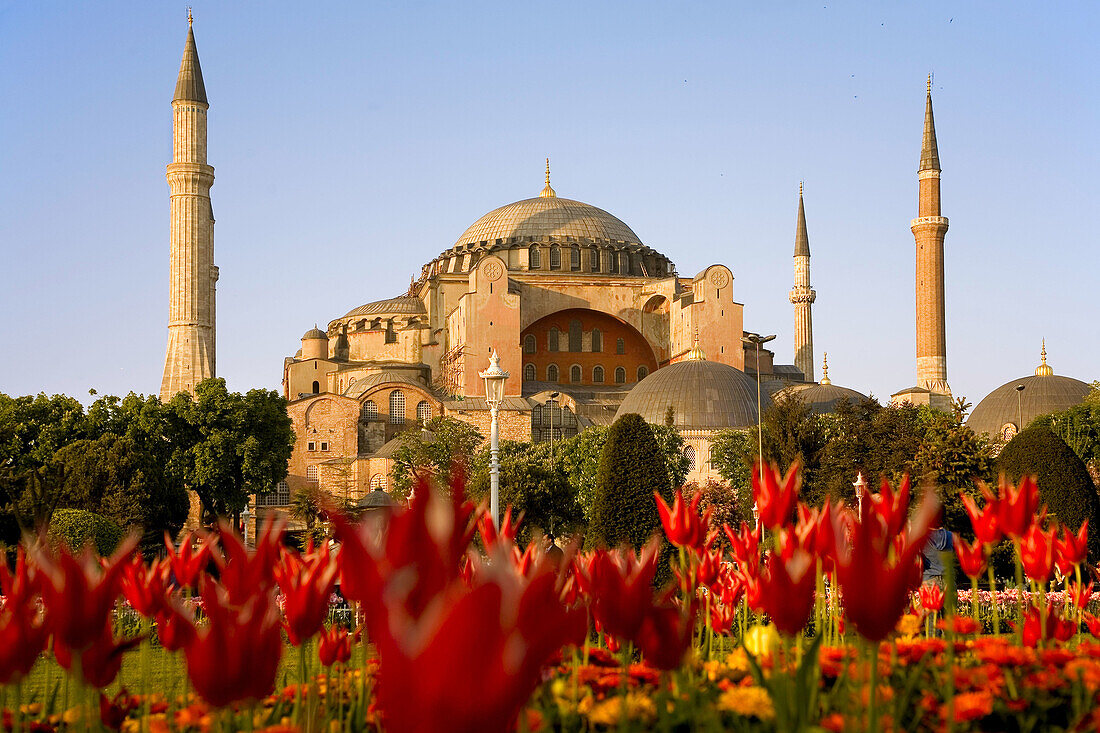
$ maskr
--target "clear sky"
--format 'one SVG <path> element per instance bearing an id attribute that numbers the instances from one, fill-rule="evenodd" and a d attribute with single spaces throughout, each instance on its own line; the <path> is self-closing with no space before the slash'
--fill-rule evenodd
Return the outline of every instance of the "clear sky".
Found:
<path id="1" fill-rule="evenodd" d="M 545 156 L 551 156 L 556 192 L 609 210 L 690 276 L 716 261 L 731 266 L 747 329 L 776 335 L 776 362 L 793 360 L 792 260 L 798 181 L 804 178 L 811 249 L 816 360 L 827 350 L 833 382 L 883 397 L 915 383 L 913 236 L 926 74 L 932 72 L 946 217 L 946 284 L 949 382 L 973 402 L 998 385 L 1033 371 L 1044 335 L 1054 371 L 1088 381 L 1100 378 L 1099 259 L 1094 188 L 1100 153 L 1100 7 L 1096 3 L 804 2 L 298 3 L 194 1 L 195 32 L 208 95 L 218 289 L 218 371 L 234 389 L 279 388 L 283 358 L 298 350 L 300 334 L 363 303 L 403 293 L 411 277 L 489 209 L 538 194 Z M 171 100 L 187 30 L 185 2 L 0 2 L 0 390 L 9 394 L 158 392 L 166 344 Z"/>

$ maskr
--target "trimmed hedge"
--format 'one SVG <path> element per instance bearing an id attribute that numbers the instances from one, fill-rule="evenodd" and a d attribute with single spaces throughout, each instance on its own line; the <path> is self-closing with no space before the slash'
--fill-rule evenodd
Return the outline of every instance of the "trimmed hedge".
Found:
<path id="1" fill-rule="evenodd" d="M 1100 556 L 1100 498 L 1084 463 L 1073 451 L 1065 441 L 1044 425 L 1035 424 L 1022 431 L 1009 442 L 998 458 L 997 470 L 1016 483 L 1023 475 L 1036 475 L 1041 502 L 1046 504 L 1050 513 L 1061 523 L 1077 530 L 1085 519 L 1089 519 L 1089 554 L 1094 560 Z"/>
<path id="2" fill-rule="evenodd" d="M 87 511 L 76 509 L 57 509 L 53 514 L 48 527 L 47 538 L 51 545 L 56 545 L 63 540 L 74 551 L 80 551 L 86 543 L 91 542 L 96 552 L 105 557 L 113 553 L 123 538 L 123 531 L 119 525 L 106 517 Z"/>
<path id="3" fill-rule="evenodd" d="M 618 419 L 610 428 L 606 442 L 601 452 L 588 538 L 589 545 L 613 548 L 622 545 L 641 548 L 661 525 L 653 493 L 658 493 L 671 504 L 671 489 L 665 462 L 651 428 L 639 414 L 626 414 Z"/>

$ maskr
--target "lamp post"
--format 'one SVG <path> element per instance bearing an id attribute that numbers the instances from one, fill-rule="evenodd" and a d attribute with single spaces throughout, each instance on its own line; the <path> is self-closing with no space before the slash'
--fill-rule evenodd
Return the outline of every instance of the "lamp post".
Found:
<path id="1" fill-rule="evenodd" d="M 549 395 L 550 413 L 550 442 L 551 464 L 552 468 L 554 464 L 554 440 L 553 425 L 554 409 L 556 405 L 556 400 L 560 394 L 559 392 L 553 392 Z"/>
<path id="2" fill-rule="evenodd" d="M 251 515 L 249 504 L 251 499 L 249 499 L 240 514 L 242 523 L 242 532 L 245 548 L 250 547 L 248 525 Z"/>
<path id="3" fill-rule="evenodd" d="M 858 517 L 862 522 L 863 514 L 863 503 L 867 490 L 868 482 L 863 478 L 861 470 L 858 474 L 857 479 L 853 484 L 857 500 L 858 510 Z"/>
<path id="4" fill-rule="evenodd" d="M 762 425 L 762 408 L 761 385 L 760 358 L 761 345 L 775 339 L 776 335 L 761 336 L 755 333 L 750 333 L 742 337 L 743 343 L 750 345 L 755 344 L 756 350 L 756 364 L 755 369 L 756 373 L 757 389 L 758 433 L 758 460 L 760 471 L 760 478 L 763 482 Z"/>
<path id="5" fill-rule="evenodd" d="M 500 367 L 498 353 L 494 350 L 491 355 L 489 368 L 478 374 L 484 380 L 487 402 L 490 408 L 491 417 L 490 436 L 490 477 L 491 485 L 490 510 L 494 525 L 499 527 L 499 441 L 498 410 L 503 400 L 505 382 L 510 375 Z"/>
<path id="6" fill-rule="evenodd" d="M 1022 393 L 1025 389 L 1025 385 L 1019 384 L 1015 387 L 1018 397 L 1018 411 L 1017 434 L 1023 430 L 1022 420 Z"/>

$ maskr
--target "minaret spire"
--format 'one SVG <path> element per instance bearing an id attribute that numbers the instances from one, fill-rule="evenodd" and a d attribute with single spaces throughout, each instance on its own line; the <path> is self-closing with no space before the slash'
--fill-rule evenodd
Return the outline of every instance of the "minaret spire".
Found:
<path id="1" fill-rule="evenodd" d="M 803 182 L 799 183 L 799 199 L 796 226 L 794 256 L 794 286 L 789 294 L 789 300 L 794 305 L 795 315 L 794 348 L 794 365 L 801 371 L 808 382 L 813 382 L 814 367 L 811 307 L 816 298 L 816 292 L 811 288 L 810 275 L 810 254 L 803 196 Z"/>
<path id="2" fill-rule="evenodd" d="M 189 11 L 187 38 L 173 99 L 173 154 L 166 175 L 170 190 L 170 278 L 168 340 L 160 396 L 164 401 L 183 391 L 194 394 L 197 383 L 216 375 L 216 333 L 215 284 L 218 278 L 218 270 L 213 261 L 213 215 L 209 192 L 214 180 L 214 170 L 207 162 L 207 112 L 209 108 L 193 32 L 193 19 Z"/>
<path id="3" fill-rule="evenodd" d="M 541 197 L 556 197 L 556 193 L 550 184 L 550 163 L 549 158 L 546 158 L 545 179 L 545 184 L 544 188 L 539 195 Z"/>
<path id="4" fill-rule="evenodd" d="M 951 394 L 947 376 L 944 267 L 944 239 L 949 226 L 949 220 L 941 215 L 940 182 L 941 171 L 934 123 L 931 93 L 932 78 L 930 74 L 926 87 L 926 105 L 920 165 L 918 172 L 919 188 L 918 217 L 910 222 L 916 246 L 916 347 L 918 386 L 931 391 L 930 402 L 950 410 Z"/>

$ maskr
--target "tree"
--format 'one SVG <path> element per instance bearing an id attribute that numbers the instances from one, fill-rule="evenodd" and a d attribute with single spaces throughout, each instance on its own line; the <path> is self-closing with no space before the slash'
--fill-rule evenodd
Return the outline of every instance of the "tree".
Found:
<path id="1" fill-rule="evenodd" d="M 657 442 L 649 425 L 638 414 L 628 414 L 618 418 L 611 427 L 605 444 L 601 453 L 594 500 L 588 534 L 589 544 L 613 547 L 626 544 L 640 550 L 660 525 L 654 497 L 655 492 L 670 502 L 672 493 L 665 461 L 661 459 Z"/>
<path id="2" fill-rule="evenodd" d="M 15 545 L 23 534 L 34 533 L 37 529 L 47 526 L 63 495 L 63 469 L 54 463 L 36 468 L 32 467 L 17 471 L 7 468 L 0 471 L 0 513 L 4 519 L 0 541 L 4 544 Z"/>
<path id="3" fill-rule="evenodd" d="M 978 499 L 977 481 L 991 482 L 995 474 L 995 460 L 992 454 L 992 444 L 986 437 L 978 435 L 961 422 L 962 412 L 956 410 L 953 421 L 935 421 L 929 424 L 913 463 L 912 475 L 919 483 L 934 486 L 943 505 L 945 527 L 955 532 L 971 533 L 971 523 L 962 503 L 962 495 L 967 494 Z"/>
<path id="4" fill-rule="evenodd" d="M 548 450 L 542 449 L 545 444 L 530 445 L 509 442 L 506 449 L 502 444 L 500 474 L 500 499 L 502 507 L 512 506 L 514 516 L 522 511 L 524 518 L 518 540 L 525 545 L 539 533 L 553 539 L 568 536 L 584 527 L 584 518 L 576 491 L 560 464 L 551 465 Z M 484 501 L 488 499 L 490 488 L 487 456 L 483 456 L 477 471 L 470 481 L 470 497 Z"/>
<path id="5" fill-rule="evenodd" d="M 681 488 L 691 467 L 691 461 L 685 453 L 686 445 L 678 430 L 670 425 L 651 425 L 652 432 L 657 443 L 660 454 L 664 457 L 666 471 L 669 478 L 669 486 L 672 491 Z"/>
<path id="6" fill-rule="evenodd" d="M 30 469 L 40 468 L 50 462 L 55 452 L 60 448 L 75 440 L 88 437 L 87 426 L 82 404 L 75 399 L 64 395 L 56 395 L 49 397 L 45 395 L 12 397 L 0 393 L 0 468 L 11 469 L 17 473 Z"/>
<path id="7" fill-rule="evenodd" d="M 74 551 L 80 551 L 87 543 L 91 543 L 95 551 L 102 557 L 111 556 L 123 537 L 123 529 L 110 519 L 91 512 L 77 509 L 58 509 L 55 514 L 47 535 L 47 541 L 56 546 L 57 542 L 63 542 Z"/>
<path id="8" fill-rule="evenodd" d="M 1095 479 L 1100 468 L 1100 382 L 1093 382 L 1091 390 L 1083 402 L 1066 410 L 1036 418 L 1031 425 L 1045 425 L 1066 442 L 1070 447 L 1091 469 Z"/>
<path id="9" fill-rule="evenodd" d="M 696 493 L 701 493 L 700 506 L 700 511 L 705 512 L 712 508 L 709 530 L 718 532 L 717 544 L 722 547 L 728 549 L 730 544 L 722 529 L 723 525 L 727 524 L 736 530 L 740 525 L 741 521 L 751 521 L 751 515 L 748 520 L 742 515 L 737 497 L 731 487 L 711 479 L 700 485 L 693 483 L 687 484 L 683 489 L 685 500 L 693 499 Z"/>
<path id="10" fill-rule="evenodd" d="M 401 444 L 392 455 L 393 464 L 391 472 L 391 493 L 395 498 L 404 499 L 418 478 L 438 480 L 444 487 L 455 463 L 461 464 L 467 472 L 471 472 L 470 458 L 485 439 L 473 425 L 451 417 L 441 416 L 430 419 L 422 429 L 419 425 L 411 427 L 400 434 Z"/>
<path id="11" fill-rule="evenodd" d="M 731 526 L 736 527 L 742 521 L 753 522 L 752 468 L 757 456 L 756 438 L 746 430 L 734 429 L 719 430 L 712 438 L 710 450 L 711 462 L 728 486 L 734 506 L 732 517 L 735 521 L 730 521 Z"/>
<path id="12" fill-rule="evenodd" d="M 212 378 L 200 382 L 196 387 L 194 397 L 187 393 L 179 393 L 166 405 L 167 433 L 173 448 L 170 470 L 199 495 L 205 519 L 237 515 L 246 504 L 249 494 L 266 491 L 286 477 L 294 436 L 284 397 L 273 391 L 254 389 L 244 394 L 228 392 L 224 379 Z"/>
<path id="13" fill-rule="evenodd" d="M 1089 542 L 1090 556 L 1094 559 L 1100 556 L 1100 534 L 1092 529 L 1100 526 L 1100 502 L 1093 483 L 1083 462 L 1063 440 L 1043 425 L 1031 425 L 1013 438 L 999 456 L 996 468 L 1010 480 L 1016 482 L 1026 475 L 1035 475 L 1041 502 L 1045 503 L 1051 515 L 1061 523 L 1075 530 L 1087 519 L 1089 523 Z"/>

